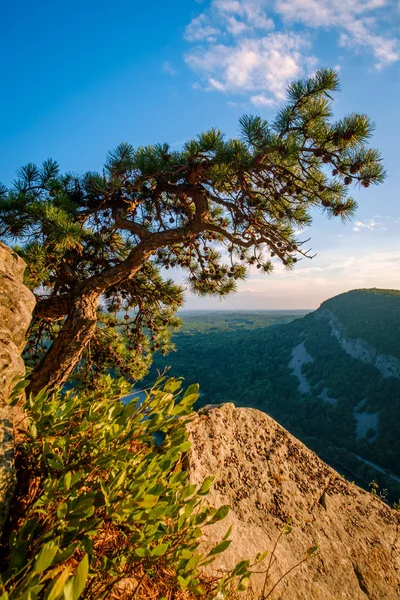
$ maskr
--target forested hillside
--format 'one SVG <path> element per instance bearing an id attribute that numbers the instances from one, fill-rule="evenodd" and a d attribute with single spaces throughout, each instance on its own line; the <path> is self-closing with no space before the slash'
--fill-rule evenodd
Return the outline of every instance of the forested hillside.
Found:
<path id="1" fill-rule="evenodd" d="M 385 354 L 390 354 L 400 358 L 400 311 L 400 290 L 361 289 L 342 294 L 324 302 L 321 307 L 331 310 L 342 322 L 350 338 L 360 338 L 373 345 L 378 352 Z"/>
<path id="2" fill-rule="evenodd" d="M 173 375 L 182 375 L 189 380 L 199 381 L 202 391 L 201 404 L 233 401 L 239 406 L 254 407 L 267 412 L 342 473 L 367 488 L 372 480 L 388 490 L 388 499 L 397 500 L 400 496 L 400 470 L 398 464 L 400 445 L 398 430 L 400 422 L 400 378 L 382 375 L 380 370 L 363 356 L 356 359 L 343 349 L 341 340 L 332 334 L 332 326 L 326 315 L 333 313 L 343 326 L 341 332 L 349 340 L 375 348 L 374 359 L 384 354 L 398 356 L 400 300 L 400 292 L 381 290 L 356 290 L 326 301 L 318 311 L 299 318 L 298 314 L 285 314 L 283 323 L 273 319 L 271 313 L 233 313 L 201 313 L 184 320 L 183 329 L 175 336 L 176 352 L 156 359 L 154 368 L 161 369 L 169 365 Z"/>

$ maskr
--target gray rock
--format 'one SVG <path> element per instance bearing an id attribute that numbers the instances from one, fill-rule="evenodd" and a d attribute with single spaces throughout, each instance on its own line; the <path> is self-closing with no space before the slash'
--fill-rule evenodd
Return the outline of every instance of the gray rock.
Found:
<path id="1" fill-rule="evenodd" d="M 292 520 L 292 533 L 281 537 L 275 549 L 266 590 L 270 591 L 280 578 L 304 558 L 307 549 L 318 543 L 319 551 L 281 580 L 269 598 L 276 600 L 392 600 L 400 598 L 400 514 L 391 509 L 378 498 L 348 482 L 267 415 L 254 409 L 238 408 L 229 403 L 217 408 L 210 407 L 200 412 L 188 427 L 192 446 L 188 460 L 192 483 L 198 483 L 211 474 L 218 474 L 218 479 L 207 500 L 213 506 L 229 505 L 232 509 L 225 520 L 204 529 L 203 544 L 209 548 L 221 539 L 232 524 L 232 544 L 209 569 L 214 574 L 232 568 L 238 561 L 254 557 L 265 550 L 272 551 L 281 531 L 288 519 Z M 261 600 L 265 577 L 262 572 L 253 575 L 244 599 Z M 269 558 L 257 571 L 265 570 Z"/>
<path id="2" fill-rule="evenodd" d="M 400 360 L 393 356 L 378 353 L 376 349 L 364 340 L 360 339 L 351 339 L 346 337 L 346 330 L 342 323 L 331 310 L 321 308 L 315 312 L 315 318 L 320 319 L 326 319 L 331 327 L 331 335 L 335 337 L 344 351 L 350 356 L 366 364 L 371 364 L 376 367 L 384 378 L 394 377 L 400 379 Z"/>
<path id="3" fill-rule="evenodd" d="M 15 379 L 23 375 L 25 371 L 23 362 L 20 355 L 25 343 L 25 335 L 31 319 L 31 315 L 35 304 L 34 295 L 23 285 L 23 275 L 25 268 L 25 264 L 21 258 L 0 242 L 0 532 L 8 511 L 9 504 L 15 484 L 14 457 L 14 432 L 23 419 L 22 409 L 18 407 L 11 407 L 6 404 Z"/>

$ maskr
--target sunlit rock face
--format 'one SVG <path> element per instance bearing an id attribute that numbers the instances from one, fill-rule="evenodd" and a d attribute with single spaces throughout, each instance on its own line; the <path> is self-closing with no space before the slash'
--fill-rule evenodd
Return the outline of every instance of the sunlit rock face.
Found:
<path id="1" fill-rule="evenodd" d="M 254 557 L 265 550 L 274 551 L 267 581 L 264 573 L 269 563 L 271 553 L 263 564 L 259 565 L 243 598 L 250 600 L 268 597 L 278 600 L 392 600 L 400 598 L 400 513 L 391 509 L 377 497 L 348 482 L 266 414 L 254 409 L 238 408 L 230 403 L 202 409 L 188 427 L 192 444 L 188 462 L 192 483 L 198 483 L 211 474 L 217 474 L 217 481 L 206 501 L 217 507 L 228 504 L 232 509 L 224 521 L 204 529 L 204 544 L 209 547 L 221 540 L 229 526 L 233 526 L 230 546 L 210 568 L 213 573 L 231 568 L 241 560 Z M 312 557 L 293 570 L 278 583 L 280 578 L 303 559 L 307 550 L 316 543 L 320 548 Z M 292 521 L 292 533 L 278 537 L 288 520 Z M 272 595 L 266 596 L 275 585 Z"/>
<path id="2" fill-rule="evenodd" d="M 15 483 L 15 476 L 13 463 L 14 441 L 14 430 L 23 417 L 22 411 L 18 407 L 12 408 L 6 404 L 15 378 L 24 374 L 24 364 L 20 355 L 25 343 L 25 335 L 30 322 L 35 302 L 34 295 L 23 285 L 23 275 L 25 268 L 25 264 L 17 255 L 0 242 L 0 530 L 6 516 L 9 502 Z"/>
<path id="3" fill-rule="evenodd" d="M 391 377 L 400 378 L 400 362 L 396 357 L 379 353 L 373 346 L 361 339 L 351 339 L 347 338 L 345 329 L 340 320 L 328 309 L 320 309 L 314 314 L 318 318 L 326 319 L 329 323 L 331 327 L 331 333 L 338 341 L 342 349 L 350 356 L 365 363 L 374 365 L 380 372 L 383 378 L 387 378 Z"/>

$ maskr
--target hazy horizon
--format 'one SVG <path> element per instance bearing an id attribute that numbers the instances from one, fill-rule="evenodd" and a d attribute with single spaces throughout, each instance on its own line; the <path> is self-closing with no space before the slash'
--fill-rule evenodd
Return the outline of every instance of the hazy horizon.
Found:
<path id="1" fill-rule="evenodd" d="M 299 312 L 300 313 L 312 312 L 314 309 L 307 308 L 291 309 L 281 309 L 279 308 L 263 309 L 202 309 L 204 308 L 193 309 L 182 308 L 177 311 L 177 315 L 183 312 L 186 313 L 225 313 L 229 312 L 236 313 L 261 313 L 265 312 L 272 313 L 291 313 L 291 314 Z"/>

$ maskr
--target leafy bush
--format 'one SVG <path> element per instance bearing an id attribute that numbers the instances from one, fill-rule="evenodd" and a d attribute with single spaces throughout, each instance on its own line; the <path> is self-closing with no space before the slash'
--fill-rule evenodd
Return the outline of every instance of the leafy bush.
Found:
<path id="1" fill-rule="evenodd" d="M 247 561 L 218 581 L 207 581 L 199 575 L 199 567 L 211 561 L 229 545 L 229 532 L 218 545 L 205 554 L 199 550 L 200 528 L 224 519 L 229 507 L 215 509 L 205 506 L 203 500 L 213 483 L 211 476 L 200 486 L 190 485 L 188 475 L 182 468 L 182 460 L 189 447 L 185 426 L 192 413 L 192 406 L 198 395 L 198 385 L 190 386 L 183 394 L 180 379 L 161 379 L 148 391 L 142 405 L 134 401 L 125 404 L 119 399 L 131 391 L 127 381 L 103 377 L 95 391 L 77 393 L 72 391 L 48 397 L 44 391 L 26 401 L 29 426 L 19 448 L 19 486 L 9 538 L 3 548 L 3 570 L 0 582 L 0 600 L 76 600 L 80 597 L 90 600 L 98 600 L 117 593 L 121 580 L 134 582 L 129 597 L 145 597 L 140 588 L 150 582 L 168 580 L 168 590 L 187 590 L 185 597 L 206 595 L 210 598 L 220 593 L 224 596 L 234 577 L 243 588 L 250 575 Z M 158 445 L 154 435 L 163 432 L 164 441 Z"/>

